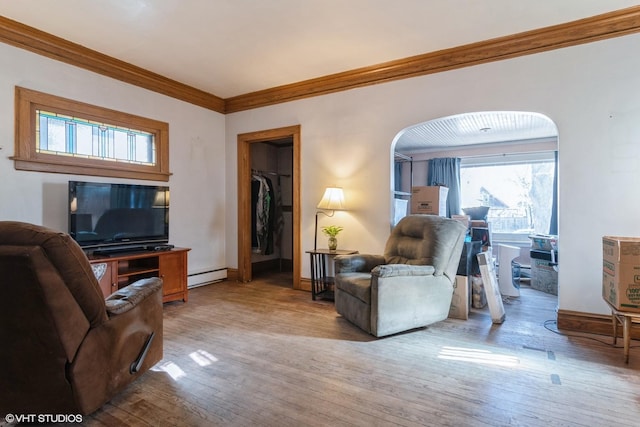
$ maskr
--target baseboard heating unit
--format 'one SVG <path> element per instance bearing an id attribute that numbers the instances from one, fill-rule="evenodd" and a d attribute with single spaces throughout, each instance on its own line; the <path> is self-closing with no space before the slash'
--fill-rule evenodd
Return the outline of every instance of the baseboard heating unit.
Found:
<path id="1" fill-rule="evenodd" d="M 222 268 L 220 269 L 206 270 L 189 274 L 188 275 L 188 281 L 187 286 L 189 289 L 210 284 L 216 282 L 221 281 L 227 278 L 227 268 Z"/>

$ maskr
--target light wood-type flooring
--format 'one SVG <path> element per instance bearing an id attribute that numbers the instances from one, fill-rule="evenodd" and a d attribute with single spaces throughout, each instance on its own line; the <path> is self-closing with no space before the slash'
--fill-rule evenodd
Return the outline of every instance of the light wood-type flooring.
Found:
<path id="1" fill-rule="evenodd" d="M 96 426 L 392 426 L 640 426 L 640 348 L 632 348 L 630 365 L 623 364 L 623 349 L 611 347 L 611 337 L 591 335 L 586 338 L 554 333 L 557 298 L 525 287 L 520 297 L 505 302 L 506 320 L 501 326 L 492 324 L 488 309 L 473 310 L 468 321 L 450 319 L 428 327 L 376 340 L 336 314 L 332 302 L 312 300 L 309 292 L 291 290 L 288 276 L 263 277 L 246 284 L 226 281 L 190 290 L 189 303 L 169 302 L 164 309 L 164 360 L 94 414 L 84 417 L 84 425 Z"/>

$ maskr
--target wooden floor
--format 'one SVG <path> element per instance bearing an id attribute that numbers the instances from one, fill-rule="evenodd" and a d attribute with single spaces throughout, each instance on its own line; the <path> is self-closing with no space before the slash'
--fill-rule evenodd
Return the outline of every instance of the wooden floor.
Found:
<path id="1" fill-rule="evenodd" d="M 291 290 L 286 277 L 265 278 L 246 284 L 223 282 L 190 290 L 189 302 L 165 304 L 163 361 L 94 414 L 84 418 L 84 424 L 92 426 L 219 426 L 544 426 L 637 426 L 640 422 L 640 349 L 632 349 L 630 365 L 623 364 L 623 349 L 610 347 L 610 337 L 580 338 L 553 333 L 557 298 L 529 288 L 522 289 L 521 297 L 505 302 L 506 320 L 502 325 L 493 325 L 488 310 L 474 310 L 468 321 L 448 319 L 430 327 L 376 340 L 335 314 L 332 302 L 311 300 L 309 292 Z"/>

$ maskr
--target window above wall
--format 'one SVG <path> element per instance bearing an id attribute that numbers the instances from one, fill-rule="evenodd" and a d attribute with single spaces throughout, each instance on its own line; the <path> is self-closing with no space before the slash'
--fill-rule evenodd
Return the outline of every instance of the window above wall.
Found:
<path id="1" fill-rule="evenodd" d="M 169 181 L 168 123 L 162 122 L 75 101 L 23 88 L 16 87 L 16 134 L 14 163 L 16 169 L 34 171 L 165 181 Z"/>

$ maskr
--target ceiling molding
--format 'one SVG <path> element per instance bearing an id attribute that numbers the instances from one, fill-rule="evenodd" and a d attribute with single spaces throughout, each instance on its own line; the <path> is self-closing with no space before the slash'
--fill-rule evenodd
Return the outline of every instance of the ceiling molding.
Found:
<path id="1" fill-rule="evenodd" d="M 223 99 L 211 94 L 144 69 L 42 31 L 7 18 L 0 15 L 0 42 L 24 49 L 49 58 L 63 62 L 134 85 L 212 110 L 223 113 L 225 104 Z"/>
<path id="2" fill-rule="evenodd" d="M 567 23 L 433 52 L 334 74 L 237 96 L 225 99 L 226 113 L 241 111 L 371 85 L 445 71 L 557 49 L 640 32 L 640 5 Z"/>
<path id="3" fill-rule="evenodd" d="M 7 18 L 0 16 L 0 42 L 20 48 L 131 84 L 221 113 L 231 113 L 402 79 L 430 74 L 552 50 L 640 32 L 640 5 L 571 22 L 401 59 L 245 94 L 225 99 L 152 72 Z"/>

